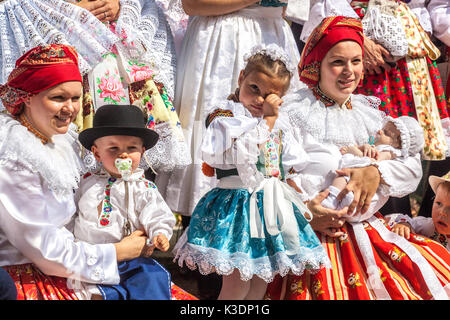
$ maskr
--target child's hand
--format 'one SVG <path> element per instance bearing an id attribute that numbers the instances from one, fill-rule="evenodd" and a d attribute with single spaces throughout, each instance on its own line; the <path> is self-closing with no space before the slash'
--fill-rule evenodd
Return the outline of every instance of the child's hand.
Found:
<path id="1" fill-rule="evenodd" d="M 369 144 L 364 144 L 362 147 L 363 156 L 375 159 L 378 157 L 378 152 L 376 149 L 376 148 Z"/>
<path id="2" fill-rule="evenodd" d="M 407 239 L 411 238 L 410 237 L 411 228 L 410 224 L 409 224 L 405 222 L 401 222 L 403 223 L 398 223 L 392 227 L 391 231 Z"/>
<path id="3" fill-rule="evenodd" d="M 170 245 L 170 243 L 166 236 L 162 234 L 159 234 L 153 237 L 153 243 L 155 246 L 155 247 L 164 252 L 165 252 L 169 249 Z"/>
<path id="4" fill-rule="evenodd" d="M 266 116 L 271 116 L 278 117 L 278 115 L 279 109 L 283 101 L 278 95 L 274 94 L 269 94 L 265 99 L 264 103 L 263 104 L 263 115 Z"/>

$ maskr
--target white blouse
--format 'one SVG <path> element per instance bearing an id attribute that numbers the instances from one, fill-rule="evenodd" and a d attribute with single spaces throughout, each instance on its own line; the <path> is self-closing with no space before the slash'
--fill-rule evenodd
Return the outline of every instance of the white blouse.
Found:
<path id="1" fill-rule="evenodd" d="M 217 108 L 232 112 L 232 117 L 219 116 L 214 118 L 209 125 L 204 134 L 201 147 L 202 159 L 212 167 L 227 170 L 235 168 L 238 170 L 240 181 L 232 181 L 243 188 L 255 188 L 264 178 L 263 174 L 256 169 L 256 164 L 261 153 L 260 145 L 266 142 L 271 136 L 271 134 L 275 134 L 281 130 L 282 158 L 282 168 L 287 179 L 294 176 L 305 167 L 309 159 L 308 154 L 302 150 L 301 146 L 293 136 L 289 125 L 289 121 L 286 117 L 280 116 L 277 120 L 271 133 L 264 119 L 255 117 L 241 104 L 228 100 L 213 103 L 214 107 L 209 110 L 212 112 Z M 219 182 L 219 187 L 223 185 Z M 228 178 L 224 178 L 220 180 L 225 180 Z"/>
<path id="2" fill-rule="evenodd" d="M 433 34 L 448 46 L 450 47 L 450 2 L 447 0 L 431 0 L 428 5 L 428 10 L 430 15 L 433 28 Z"/>
<path id="3" fill-rule="evenodd" d="M 64 225 L 69 222 L 75 212 L 74 191 L 78 186 L 79 179 L 82 168 L 77 152 L 78 145 L 75 132 L 53 137 L 53 142 L 44 144 L 17 121 L 5 113 L 0 115 L 0 266 L 34 263 L 43 273 L 63 277 L 95 283 L 114 284 L 119 283 L 116 252 L 113 244 L 92 245 L 84 242 L 75 242 L 73 234 Z"/>
<path id="4" fill-rule="evenodd" d="M 108 184 L 109 174 L 102 172 L 90 175 L 82 179 L 76 194 L 78 213 L 75 219 L 74 232 L 76 239 L 92 243 L 111 243 L 120 241 L 125 235 L 124 230 L 125 223 L 129 220 L 131 232 L 138 230 L 144 230 L 150 239 L 160 233 L 171 239 L 176 219 L 154 184 L 143 177 L 144 170 L 139 168 L 125 181 L 119 178 L 111 184 L 109 191 L 109 202 L 112 210 L 108 212 L 107 224 L 101 225 L 102 213 L 98 210 L 99 204 L 104 203 L 106 188 Z"/>
<path id="5" fill-rule="evenodd" d="M 319 192 L 330 185 L 334 177 L 335 170 L 339 169 L 342 156 L 339 150 L 342 146 L 368 143 L 369 137 L 374 136 L 378 130 L 382 128 L 384 113 L 378 110 L 379 98 L 360 95 L 351 95 L 351 109 L 340 107 L 336 104 L 326 108 L 324 103 L 317 99 L 311 89 L 300 89 L 296 93 L 287 95 L 283 99 L 282 112 L 288 115 L 295 137 L 310 159 L 308 164 L 294 180 L 312 198 Z M 400 158 L 393 160 L 380 161 L 375 163 L 385 184 L 380 185 L 380 191 L 386 196 L 401 197 L 415 191 L 422 176 L 422 171 L 419 154 L 414 157 Z"/>

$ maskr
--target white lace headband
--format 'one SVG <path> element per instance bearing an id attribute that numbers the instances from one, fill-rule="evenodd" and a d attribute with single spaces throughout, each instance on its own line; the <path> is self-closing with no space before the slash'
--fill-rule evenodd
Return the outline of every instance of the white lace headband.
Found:
<path id="1" fill-rule="evenodd" d="M 244 60 L 247 62 L 253 56 L 257 54 L 263 54 L 270 57 L 274 61 L 278 60 L 284 63 L 287 69 L 291 74 L 291 76 L 295 74 L 296 70 L 296 65 L 293 64 L 290 59 L 286 52 L 280 47 L 273 43 L 266 46 L 260 45 L 255 46 L 251 49 L 250 53 L 244 54 Z"/>

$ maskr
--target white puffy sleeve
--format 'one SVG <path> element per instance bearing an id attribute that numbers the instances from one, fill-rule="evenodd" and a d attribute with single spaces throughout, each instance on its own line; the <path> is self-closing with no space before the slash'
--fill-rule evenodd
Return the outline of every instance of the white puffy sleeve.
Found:
<path id="1" fill-rule="evenodd" d="M 413 157 L 401 158 L 393 160 L 387 160 L 374 163 L 378 168 L 384 183 L 380 184 L 381 192 L 385 195 L 396 197 L 403 197 L 415 191 L 422 177 L 422 168 L 420 160 L 420 154 Z"/>
<path id="2" fill-rule="evenodd" d="M 295 177 L 307 167 L 310 158 L 304 149 L 302 145 L 302 138 L 295 134 L 294 129 L 290 125 L 289 120 L 285 114 L 280 114 L 280 115 L 277 121 L 277 124 L 283 132 L 282 151 L 282 164 L 286 180 L 287 179 L 291 179 Z"/>
<path id="3" fill-rule="evenodd" d="M 6 255 L 0 260 L 12 264 L 20 260 L 21 255 L 30 260 L 45 274 L 59 276 L 92 283 L 115 284 L 119 283 L 119 278 L 115 248 L 113 244 L 105 244 L 93 245 L 83 242 L 75 242 L 73 234 L 67 230 L 64 226 L 71 218 L 75 211 L 75 207 L 72 195 L 67 196 L 63 201 L 55 197 L 51 190 L 44 185 L 39 175 L 26 169 L 20 170 L 11 166 L 0 166 L 0 190 L 3 190 L 0 194 L 0 235 L 2 246 L 11 252 L 15 252 L 15 256 Z"/>
<path id="4" fill-rule="evenodd" d="M 440 40 L 450 47 L 450 4 L 448 0 L 431 0 L 427 7 L 429 12 L 433 30 L 433 34 Z"/>
<path id="5" fill-rule="evenodd" d="M 174 215 L 153 183 L 148 182 L 149 187 L 143 186 L 145 188 L 144 192 L 135 193 L 136 209 L 139 213 L 139 220 L 150 239 L 159 234 L 160 233 L 164 235 L 169 239 L 171 238 L 176 220 Z"/>
<path id="6" fill-rule="evenodd" d="M 202 141 L 201 151 L 203 160 L 212 167 L 226 170 L 236 168 L 236 165 L 248 164 L 256 164 L 259 154 L 259 145 L 267 140 L 270 134 L 266 121 L 260 118 L 254 118 L 245 111 L 243 106 L 230 101 L 228 106 L 231 108 L 216 109 L 207 116 L 207 128 Z"/>

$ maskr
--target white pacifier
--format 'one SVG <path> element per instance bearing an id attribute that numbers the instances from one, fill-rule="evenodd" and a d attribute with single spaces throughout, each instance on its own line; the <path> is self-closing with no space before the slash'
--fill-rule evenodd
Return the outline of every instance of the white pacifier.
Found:
<path id="1" fill-rule="evenodd" d="M 118 170 L 123 180 L 127 181 L 130 177 L 132 173 L 132 159 L 128 158 L 128 154 L 123 154 L 118 157 L 120 158 L 115 159 L 115 166 Z"/>

